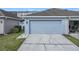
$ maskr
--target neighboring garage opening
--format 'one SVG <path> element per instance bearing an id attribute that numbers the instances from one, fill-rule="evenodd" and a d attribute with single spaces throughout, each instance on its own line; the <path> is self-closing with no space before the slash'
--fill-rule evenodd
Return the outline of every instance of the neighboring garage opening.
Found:
<path id="1" fill-rule="evenodd" d="M 73 20 L 71 21 L 69 21 L 69 32 L 72 33 L 79 33 L 79 21 L 75 20 L 76 21 Z"/>

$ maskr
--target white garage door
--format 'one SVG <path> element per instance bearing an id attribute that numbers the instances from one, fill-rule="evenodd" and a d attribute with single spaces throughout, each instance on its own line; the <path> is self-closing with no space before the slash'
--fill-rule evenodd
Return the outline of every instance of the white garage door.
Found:
<path id="1" fill-rule="evenodd" d="M 30 34 L 62 34 L 64 32 L 62 22 L 61 20 L 52 20 L 48 21 L 44 20 L 45 21 L 41 20 L 31 20 L 30 23 L 30 29 L 29 27 L 30 31 L 29 29 Z"/>

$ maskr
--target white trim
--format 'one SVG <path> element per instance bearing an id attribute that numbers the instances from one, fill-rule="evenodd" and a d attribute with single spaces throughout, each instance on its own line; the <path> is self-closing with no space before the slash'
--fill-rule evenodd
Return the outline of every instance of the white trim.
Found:
<path id="1" fill-rule="evenodd" d="M 68 16 L 71 17 L 79 17 L 79 16 Z"/>
<path id="2" fill-rule="evenodd" d="M 28 17 L 79 17 L 79 16 L 25 16 Z"/>
<path id="3" fill-rule="evenodd" d="M 78 20 L 79 22 L 79 16 L 71 16 L 70 15 L 69 20 Z"/>
<path id="4" fill-rule="evenodd" d="M 17 19 L 19 18 L 9 17 L 4 16 L 7 18 Z"/>
<path id="5" fill-rule="evenodd" d="M 25 16 L 28 17 L 69 17 L 67 16 Z"/>
<path id="6" fill-rule="evenodd" d="M 52 17 L 50 18 L 55 17 L 62 18 L 66 18 L 70 20 L 75 20 L 79 20 L 79 16 L 27 16 L 25 17 L 26 19 L 36 17 L 34 18 L 42 17 L 43 19 L 43 17 L 47 18 Z M 72 19 L 72 17 L 73 17 L 73 18 Z M 76 19 L 74 19 L 74 18 L 75 18 Z"/>
<path id="7" fill-rule="evenodd" d="M 0 16 L 1 17 L 6 17 L 4 16 Z"/>
<path id="8" fill-rule="evenodd" d="M 79 19 L 70 19 L 70 21 L 79 21 Z"/>

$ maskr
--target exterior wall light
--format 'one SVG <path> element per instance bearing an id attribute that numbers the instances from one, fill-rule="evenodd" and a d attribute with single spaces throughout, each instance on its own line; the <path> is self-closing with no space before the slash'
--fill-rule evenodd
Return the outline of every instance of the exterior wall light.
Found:
<path id="1" fill-rule="evenodd" d="M 3 22 L 1 21 L 0 21 L 1 24 Z"/>
<path id="2" fill-rule="evenodd" d="M 28 21 L 26 21 L 26 24 L 28 24 Z"/>

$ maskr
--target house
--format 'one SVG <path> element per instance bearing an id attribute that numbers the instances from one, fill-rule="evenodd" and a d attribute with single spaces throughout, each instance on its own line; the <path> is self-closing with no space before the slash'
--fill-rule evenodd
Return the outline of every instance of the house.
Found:
<path id="1" fill-rule="evenodd" d="M 61 9 L 56 8 L 53 8 L 43 11 L 31 14 L 25 17 L 25 23 L 24 21 L 25 30 L 25 34 L 65 34 L 74 33 L 78 33 L 79 31 L 79 11 L 72 11 Z"/>
<path id="2" fill-rule="evenodd" d="M 19 22 L 22 20 L 18 17 L 17 17 L 16 13 L 7 12 L 7 11 L 0 9 L 0 34 L 4 34 L 9 33 L 14 26 L 19 25 Z"/>

